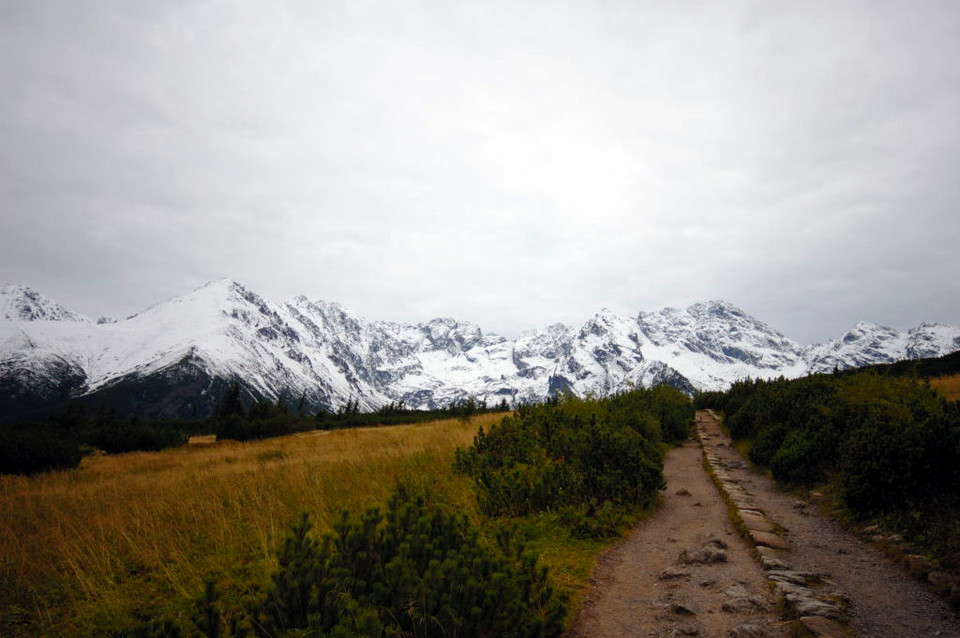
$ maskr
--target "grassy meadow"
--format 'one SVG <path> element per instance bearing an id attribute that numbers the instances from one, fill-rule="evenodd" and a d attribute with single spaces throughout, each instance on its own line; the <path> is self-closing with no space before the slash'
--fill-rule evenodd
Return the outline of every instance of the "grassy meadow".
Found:
<path id="1" fill-rule="evenodd" d="M 945 376 L 930 379 L 930 386 L 950 401 L 960 401 L 960 374 Z"/>
<path id="2" fill-rule="evenodd" d="M 214 573 L 223 587 L 225 600 L 243 600 L 254 583 L 263 583 L 275 568 L 276 549 L 302 512 L 309 512 L 317 528 L 325 531 L 344 508 L 357 513 L 384 502 L 398 479 L 411 484 L 428 483 L 440 501 L 459 512 L 478 517 L 471 479 L 453 473 L 451 462 L 456 448 L 469 446 L 479 426 L 499 421 L 503 415 L 485 414 L 466 420 L 455 419 L 405 426 L 318 431 L 246 443 L 194 439 L 191 445 L 167 450 L 86 457 L 78 469 L 31 476 L 0 476 L 0 636 L 105 636 L 141 618 L 185 612 L 203 591 L 205 577 Z M 545 546 L 552 562 L 574 561 L 575 567 L 560 567 L 570 588 L 585 580 L 595 549 L 574 548 L 567 559 Z"/>

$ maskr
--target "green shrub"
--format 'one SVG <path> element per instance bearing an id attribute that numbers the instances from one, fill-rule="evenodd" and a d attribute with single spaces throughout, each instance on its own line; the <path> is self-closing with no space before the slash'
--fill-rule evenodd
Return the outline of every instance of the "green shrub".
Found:
<path id="1" fill-rule="evenodd" d="M 215 432 L 218 440 L 229 439 L 239 441 L 257 440 L 291 434 L 302 430 L 305 422 L 309 423 L 309 420 L 302 419 L 289 415 L 283 415 L 259 418 L 255 417 L 244 417 L 236 414 L 232 414 L 217 420 Z"/>
<path id="2" fill-rule="evenodd" d="M 824 476 L 820 462 L 818 441 L 803 431 L 795 430 L 788 433 L 768 463 L 772 471 L 773 476 L 778 480 L 789 484 L 810 486 L 822 480 Z M 751 447 L 751 459 L 755 458 Z"/>
<path id="3" fill-rule="evenodd" d="M 588 506 L 568 507 L 560 511 L 560 522 L 570 530 L 571 537 L 585 539 L 600 539 L 617 537 L 622 533 L 627 517 L 623 508 L 617 506 L 610 501 L 606 501 L 598 507 L 594 500 Z"/>
<path id="4" fill-rule="evenodd" d="M 583 401 L 575 399 L 539 406 L 528 406 L 485 431 L 480 428 L 470 449 L 457 451 L 455 468 L 473 477 L 478 486 L 480 510 L 489 515 L 521 516 L 541 511 L 608 501 L 617 505 L 649 503 L 663 486 L 662 457 L 658 447 L 660 422 L 653 414 L 638 411 L 650 395 L 635 397 L 630 393 L 605 401 Z"/>
<path id="5" fill-rule="evenodd" d="M 77 467 L 83 455 L 78 442 L 70 433 L 51 426 L 37 424 L 21 426 L 4 426 L 0 431 L 0 474 L 33 474 L 50 470 Z"/>
<path id="6" fill-rule="evenodd" d="M 859 517 L 931 510 L 932 503 L 957 503 L 960 499 L 960 408 L 956 403 L 948 403 L 916 379 L 885 376 L 870 371 L 833 376 L 818 375 L 796 380 L 753 381 L 734 384 L 725 400 L 710 396 L 708 400 L 737 410 L 728 417 L 728 425 L 735 438 L 751 438 L 750 460 L 758 465 L 769 466 L 776 479 L 795 485 L 811 486 L 832 476 L 849 510 Z"/>
<path id="7" fill-rule="evenodd" d="M 110 453 L 118 453 L 142 450 L 142 451 L 159 450 L 186 444 L 189 436 L 174 423 L 158 421 L 141 421 L 134 417 L 125 422 L 114 421 L 101 425 L 93 425 L 82 434 L 84 442 Z"/>
<path id="8" fill-rule="evenodd" d="M 749 455 L 750 461 L 755 464 L 762 466 L 768 466 L 771 460 L 777 453 L 787 436 L 788 432 L 787 427 L 777 422 L 759 430 L 750 448 Z"/>
<path id="9" fill-rule="evenodd" d="M 484 545 L 464 517 L 453 516 L 426 505 L 423 497 L 411 498 L 401 489 L 390 498 L 385 517 L 378 508 L 369 510 L 359 521 L 345 515 L 335 526 L 335 533 L 318 542 L 310 536 L 310 524 L 306 516 L 293 530 L 278 555 L 279 567 L 263 603 L 255 613 L 257 632 L 266 637 L 301 635 L 327 635 L 400 636 L 441 635 L 454 637 L 493 636 L 560 636 L 567 606 L 548 583 L 547 572 L 521 545 L 508 548 L 510 553 L 500 555 Z"/>
<path id="10" fill-rule="evenodd" d="M 906 505 L 920 494 L 927 479 L 924 475 L 924 454 L 926 446 L 924 428 L 913 420 L 911 413 L 902 406 L 876 404 L 860 410 L 858 425 L 846 435 L 840 465 L 839 480 L 844 500 L 849 508 L 857 514 L 866 515 L 892 510 Z"/>

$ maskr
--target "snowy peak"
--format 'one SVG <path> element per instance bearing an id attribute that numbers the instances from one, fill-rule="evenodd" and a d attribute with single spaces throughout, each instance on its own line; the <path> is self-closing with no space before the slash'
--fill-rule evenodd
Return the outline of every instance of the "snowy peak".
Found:
<path id="1" fill-rule="evenodd" d="M 305 397 L 310 408 L 337 408 L 354 399 L 367 410 L 398 400 L 413 408 L 440 407 L 470 396 L 498 403 L 502 398 L 513 404 L 542 400 L 556 391 L 603 395 L 634 387 L 668 383 L 687 391 L 723 389 L 740 378 L 794 377 L 809 373 L 909 358 L 940 356 L 960 349 L 960 328 L 927 322 L 905 333 L 862 321 L 838 339 L 804 348 L 728 301 L 712 301 L 623 317 L 605 308 L 576 327 L 559 324 L 525 332 L 512 341 L 483 331 L 475 323 L 444 317 L 416 324 L 368 321 L 335 302 L 312 301 L 301 295 L 277 305 L 231 279 L 223 279 L 149 308 L 125 320 L 96 324 L 23 286 L 0 287 L 0 381 L 50 401 L 107 392 L 129 387 L 136 406 L 144 406 L 143 391 L 168 414 L 190 415 L 190 408 L 209 411 L 230 379 L 241 379 L 249 393 L 271 399 Z M 13 413 L 17 398 L 0 396 L 0 412 Z"/>
<path id="2" fill-rule="evenodd" d="M 453 355 L 466 351 L 484 343 L 483 334 L 479 327 L 469 322 L 460 322 L 450 318 L 436 318 L 425 324 L 421 324 L 420 328 L 431 350 L 441 350 Z"/>
<path id="3" fill-rule="evenodd" d="M 906 358 L 915 359 L 937 357 L 960 349 L 960 328 L 938 323 L 925 323 L 909 330 L 907 334 L 905 352 Z"/>
<path id="4" fill-rule="evenodd" d="M 7 284 L 0 287 L 0 315 L 4 321 L 68 321 L 89 323 L 91 319 L 67 309 L 50 299 L 26 286 Z"/>
<path id="5" fill-rule="evenodd" d="M 571 328 L 563 324 L 557 323 L 540 330 L 531 330 L 523 332 L 512 344 L 512 360 L 519 373 L 528 374 L 532 371 L 551 371 L 555 369 L 559 361 L 563 360 L 570 355 L 575 331 Z"/>
<path id="6" fill-rule="evenodd" d="M 666 308 L 655 312 L 639 312 L 638 321 L 643 333 L 653 345 L 661 348 L 671 345 L 684 351 L 705 357 L 722 364 L 744 363 L 759 369 L 770 369 L 796 365 L 803 351 L 800 346 L 763 322 L 753 317 L 734 305 L 723 301 L 711 301 L 692 305 L 686 309 Z"/>
<path id="7" fill-rule="evenodd" d="M 891 363 L 899 360 L 936 357 L 960 350 L 960 327 L 931 323 L 923 323 L 905 333 L 892 328 L 868 322 L 858 322 L 855 326 L 837 339 L 810 346 L 804 350 L 804 358 L 807 362 L 810 372 L 822 372 L 874 364 Z"/>
<path id="8" fill-rule="evenodd" d="M 732 319 L 737 320 L 748 319 L 756 321 L 740 308 L 727 301 L 721 300 L 713 300 L 705 302 L 700 302 L 692 305 L 687 308 L 686 312 L 695 317 L 702 320 L 711 317 L 721 319 Z"/>
<path id="9" fill-rule="evenodd" d="M 905 338 L 899 331 L 885 326 L 861 321 L 837 339 L 807 347 L 805 357 L 812 371 L 823 372 L 878 363 L 889 363 L 900 359 L 905 348 Z"/>

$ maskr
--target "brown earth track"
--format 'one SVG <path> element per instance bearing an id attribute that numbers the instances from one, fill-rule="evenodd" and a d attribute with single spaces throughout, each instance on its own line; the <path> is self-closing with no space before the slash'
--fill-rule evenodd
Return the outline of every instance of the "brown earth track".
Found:
<path id="1" fill-rule="evenodd" d="M 667 453 L 664 470 L 667 486 L 663 506 L 598 561 L 591 586 L 570 632 L 572 638 L 631 636 L 676 636 L 721 637 L 749 624 L 761 632 L 743 635 L 787 636 L 787 632 L 763 571 L 751 553 L 751 546 L 737 534 L 729 518 L 727 507 L 702 465 L 700 445 L 690 442 Z M 730 479 L 745 489 L 756 506 L 780 527 L 793 548 L 783 556 L 792 569 L 826 575 L 827 585 L 849 601 L 850 626 L 857 637 L 869 638 L 960 638 L 960 618 L 941 600 L 930 593 L 900 567 L 817 511 L 814 507 L 778 490 L 771 479 L 750 471 L 742 458 L 729 444 L 718 423 L 701 412 L 712 446 Z M 726 543 L 727 562 L 689 565 L 677 564 L 682 549 L 702 546 L 713 537 Z M 732 613 L 721 610 L 735 586 L 766 602 L 767 612 Z M 667 568 L 682 568 L 691 574 L 667 581 L 660 577 Z M 681 607 L 693 611 L 693 615 L 682 613 Z"/>
<path id="2" fill-rule="evenodd" d="M 697 443 L 689 442 L 667 454 L 664 470 L 667 486 L 662 507 L 634 529 L 630 536 L 601 558 L 594 572 L 593 584 L 586 596 L 570 635 L 577 638 L 599 637 L 696 635 L 701 637 L 725 636 L 734 628 L 746 624 L 764 627 L 768 636 L 785 636 L 782 622 L 777 617 L 775 604 L 761 569 L 751 555 L 749 546 L 737 533 L 729 519 L 726 506 L 702 465 L 700 448 Z M 679 556 L 684 549 L 701 547 L 713 537 L 727 545 L 725 562 L 702 564 L 679 564 Z M 723 604 L 735 597 L 728 591 L 736 585 L 764 603 L 767 612 L 730 613 L 722 610 Z M 670 567 L 689 571 L 690 575 L 664 580 L 657 577 Z M 695 613 L 677 613 L 676 603 Z M 676 494 L 685 489 L 690 495 Z"/>
<path id="3" fill-rule="evenodd" d="M 773 480 L 749 470 L 741 455 L 729 445 L 729 440 L 722 433 L 718 422 L 711 420 L 706 423 L 707 431 L 726 442 L 714 451 L 725 466 L 727 474 L 750 493 L 754 502 L 771 519 L 781 526 L 792 547 L 787 556 L 791 569 L 826 574 L 850 602 L 850 624 L 856 636 L 875 638 L 925 638 L 929 637 L 960 638 L 960 619 L 945 602 L 926 590 L 902 568 L 888 560 L 882 553 L 841 528 L 836 522 L 822 515 L 815 507 L 777 489 Z"/>

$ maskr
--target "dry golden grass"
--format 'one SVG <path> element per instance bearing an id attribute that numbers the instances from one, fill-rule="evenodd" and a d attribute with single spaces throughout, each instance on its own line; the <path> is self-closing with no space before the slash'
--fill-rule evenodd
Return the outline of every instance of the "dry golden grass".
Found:
<path id="1" fill-rule="evenodd" d="M 960 400 L 960 374 L 949 376 L 930 379 L 930 385 L 950 401 L 956 401 Z"/>
<path id="2" fill-rule="evenodd" d="M 503 415 L 484 415 L 467 421 L 449 420 L 406 426 L 315 432 L 248 443 L 197 441 L 192 445 L 161 452 L 86 457 L 78 469 L 31 477 L 0 476 L 0 635 L 103 635 L 136 613 L 181 612 L 201 593 L 206 575 L 217 574 L 229 596 L 242 597 L 249 584 L 263 581 L 273 568 L 275 550 L 300 512 L 309 512 L 318 528 L 327 528 L 344 507 L 355 512 L 383 502 L 397 480 L 432 483 L 450 506 L 475 515 L 471 489 L 466 480 L 451 473 L 453 449 L 469 445 L 478 427 L 499 420 Z"/>

